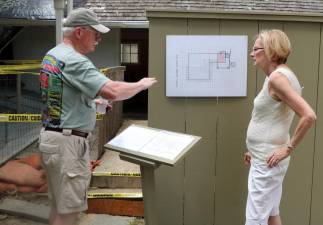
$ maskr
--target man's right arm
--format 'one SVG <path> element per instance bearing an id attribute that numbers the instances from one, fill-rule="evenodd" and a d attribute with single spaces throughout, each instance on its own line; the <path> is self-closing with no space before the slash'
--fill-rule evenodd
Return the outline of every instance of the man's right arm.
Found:
<path id="1" fill-rule="evenodd" d="M 154 78 L 143 78 L 137 82 L 132 82 L 134 83 L 119 81 L 114 81 L 110 80 L 103 85 L 98 94 L 100 96 L 106 99 L 117 101 L 124 100 L 132 97 L 141 91 L 149 88 L 158 81 Z"/>

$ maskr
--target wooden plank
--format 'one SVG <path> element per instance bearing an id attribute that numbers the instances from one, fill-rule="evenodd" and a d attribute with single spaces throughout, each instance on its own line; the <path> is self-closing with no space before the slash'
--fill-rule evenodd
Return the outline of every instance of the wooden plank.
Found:
<path id="1" fill-rule="evenodd" d="M 186 132 L 190 134 L 198 134 L 203 137 L 200 142 L 192 150 L 190 154 L 186 157 L 185 162 L 184 195 L 185 193 L 184 214 L 184 225 L 207 224 L 214 224 L 214 202 L 215 170 L 216 148 L 216 125 L 218 116 L 217 111 L 218 106 L 216 97 L 210 98 L 199 98 L 187 98 L 185 107 L 186 111 L 185 115 L 186 127 Z M 188 20 L 188 35 L 218 35 L 219 33 L 220 21 L 216 19 L 197 19 L 193 18 Z"/>
<path id="2" fill-rule="evenodd" d="M 174 98 L 166 97 L 166 60 L 166 35 L 186 34 L 186 19 L 152 19 L 151 22 L 149 34 L 149 75 L 157 78 L 158 82 L 149 90 L 148 101 L 149 101 L 148 108 L 148 126 L 172 131 L 185 132 L 185 121 L 184 116 L 185 98 Z"/>
<path id="3" fill-rule="evenodd" d="M 88 210 L 85 212 L 87 213 L 108 214 L 113 215 L 126 216 L 130 216 L 143 217 L 144 215 L 144 207 L 143 202 L 142 200 L 124 199 L 88 199 Z"/>
<path id="4" fill-rule="evenodd" d="M 320 25 L 321 33 L 319 53 L 319 60 L 318 71 L 317 75 L 319 79 L 318 80 L 317 89 L 316 110 L 318 119 L 316 123 L 315 132 L 315 146 L 313 160 L 314 163 L 313 168 L 313 180 L 312 193 L 311 200 L 312 198 L 311 206 L 310 225 L 318 225 L 323 224 L 322 204 L 323 200 L 323 162 L 322 164 L 323 158 L 323 153 L 322 149 L 323 143 L 323 124 L 321 120 L 323 113 L 323 80 L 322 76 L 323 66 L 323 44 L 322 46 L 323 40 L 323 28 L 321 23 Z M 308 149 L 303 149 L 305 155 L 307 150 Z M 308 73 L 303 75 L 308 76 Z"/>
<path id="5" fill-rule="evenodd" d="M 187 30 L 187 19 L 176 19 L 150 18 L 149 45 L 149 75 L 157 78 L 158 82 L 154 87 L 149 90 L 148 103 L 148 126 L 178 132 L 185 132 L 185 99 L 181 98 L 167 98 L 165 89 L 166 79 L 166 61 L 166 35 L 171 34 L 186 34 Z M 161 166 L 155 170 L 155 189 L 156 208 L 158 211 L 158 224 L 162 225 L 163 224 L 183 224 L 183 188 L 184 166 L 183 162 L 179 162 L 175 167 Z"/>
<path id="6" fill-rule="evenodd" d="M 282 218 L 285 224 L 309 224 L 310 218 L 310 212 L 312 184 L 313 162 L 314 152 L 315 130 L 316 129 L 312 128 L 295 151 L 292 156 L 289 169 L 284 180 L 281 210 Z M 320 25 L 312 23 L 312 24 L 297 22 L 299 23 L 284 23 L 284 30 L 289 37 L 293 47 L 291 56 L 289 57 L 288 64 L 296 74 L 301 84 L 304 88 L 302 92 L 303 97 L 308 101 L 311 106 L 315 107 L 317 100 L 318 67 L 319 61 L 320 29 Z M 298 119 L 296 114 L 293 128 L 291 130 L 292 133 Z M 295 185 L 295 178 L 302 183 L 300 185 Z"/>
<path id="7" fill-rule="evenodd" d="M 194 148 L 190 154 L 186 157 L 185 164 L 184 192 L 185 196 L 184 207 L 184 225 L 209 224 L 214 224 L 215 218 L 214 211 L 215 187 L 216 165 L 215 167 L 216 153 L 216 138 L 203 138 Z"/>
<path id="8" fill-rule="evenodd" d="M 245 219 L 245 205 L 247 193 L 247 178 L 248 168 L 244 166 L 243 160 L 243 156 L 246 150 L 245 143 L 246 130 L 249 122 L 253 104 L 254 95 L 256 88 L 255 69 L 251 60 L 248 61 L 247 96 L 238 98 L 223 98 L 219 99 L 218 120 L 217 130 L 218 130 L 216 138 L 217 140 L 216 174 L 215 181 L 216 185 L 215 190 L 215 224 L 219 225 L 224 224 L 242 224 Z M 253 38 L 257 31 L 257 25 L 256 21 L 245 21 L 225 20 L 221 22 L 220 33 L 223 35 L 248 35 L 248 46 L 249 50 L 253 44 Z"/>

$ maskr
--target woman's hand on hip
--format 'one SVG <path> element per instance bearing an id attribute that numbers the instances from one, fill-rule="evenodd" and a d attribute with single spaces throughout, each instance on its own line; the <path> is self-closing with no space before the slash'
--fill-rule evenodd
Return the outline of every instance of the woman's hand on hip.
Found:
<path id="1" fill-rule="evenodd" d="M 269 167 L 273 167 L 277 165 L 278 163 L 284 159 L 289 156 L 290 153 L 289 152 L 287 147 L 283 147 L 281 148 L 275 149 L 269 156 L 267 159 L 267 163 Z"/>
<path id="2" fill-rule="evenodd" d="M 251 159 L 251 155 L 249 151 L 248 151 L 244 153 L 244 162 L 246 166 L 250 166 Z"/>

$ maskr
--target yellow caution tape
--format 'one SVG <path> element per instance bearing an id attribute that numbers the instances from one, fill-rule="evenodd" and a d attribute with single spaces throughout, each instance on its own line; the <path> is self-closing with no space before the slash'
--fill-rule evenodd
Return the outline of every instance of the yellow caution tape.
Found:
<path id="1" fill-rule="evenodd" d="M 99 193 L 95 192 L 97 193 L 88 193 L 87 196 L 90 199 L 107 198 L 124 198 L 141 199 L 143 197 L 142 193 Z"/>
<path id="2" fill-rule="evenodd" d="M 27 70 L 41 69 L 41 65 L 40 61 L 35 61 L 27 63 L 19 64 L 11 64 L 14 62 L 10 62 L 4 61 L 8 64 L 10 64 L 10 65 L 0 65 L 0 75 L 11 75 L 22 74 L 26 74 L 39 75 L 39 73 L 26 71 Z"/>
<path id="3" fill-rule="evenodd" d="M 0 75 L 16 75 L 21 74 L 19 75 L 23 74 L 34 75 L 39 75 L 39 73 L 37 72 L 31 72 L 15 71 L 1 71 L 0 69 Z"/>
<path id="4" fill-rule="evenodd" d="M 42 60 L 0 60 L 1 63 L 10 64 L 34 64 L 39 63 L 40 65 L 41 61 Z"/>
<path id="5" fill-rule="evenodd" d="M 41 67 L 41 60 L 0 60 L 0 63 L 4 63 L 4 65 L 0 65 L 0 75 L 13 75 L 22 74 L 39 75 L 39 72 L 34 72 L 24 71 L 27 70 L 40 69 Z M 110 68 L 102 68 L 101 67 L 100 72 L 105 74 L 109 69 Z"/>
<path id="6" fill-rule="evenodd" d="M 40 122 L 41 120 L 41 114 L 0 114 L 0 123 L 3 122 Z M 105 114 L 96 114 L 96 120 L 102 120 L 104 115 Z"/>
<path id="7" fill-rule="evenodd" d="M 92 174 L 94 176 L 105 176 L 120 177 L 141 177 L 141 173 L 127 173 L 111 172 L 97 172 L 93 171 Z"/>
<path id="8" fill-rule="evenodd" d="M 0 75 L 11 75 L 24 74 L 35 75 L 39 75 L 39 72 L 23 71 L 24 70 L 40 69 L 41 68 L 41 64 L 39 63 L 35 64 L 31 63 L 32 64 L 13 65 L 0 65 Z M 102 68 L 104 69 L 100 69 L 100 72 L 105 74 L 109 69 L 110 68 Z M 1 59 L 0 61 L 1 63 Z"/>
<path id="9" fill-rule="evenodd" d="M 100 72 L 106 74 L 106 72 L 110 69 L 108 68 L 102 68 L 101 67 Z"/>
<path id="10" fill-rule="evenodd" d="M 39 69 L 41 68 L 41 64 L 37 63 L 38 64 L 30 64 L 14 65 L 0 65 L 0 71 L 5 70 L 24 70 L 35 69 Z"/>
<path id="11" fill-rule="evenodd" d="M 98 114 L 97 112 L 96 116 L 96 120 L 103 120 L 105 114 Z"/>
<path id="12" fill-rule="evenodd" d="M 0 114 L 0 122 L 40 122 L 41 118 L 41 115 L 39 114 Z"/>

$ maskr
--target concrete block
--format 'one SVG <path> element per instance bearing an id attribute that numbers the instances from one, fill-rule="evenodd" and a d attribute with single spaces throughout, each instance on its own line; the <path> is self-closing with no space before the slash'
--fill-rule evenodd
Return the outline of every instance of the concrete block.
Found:
<path id="1" fill-rule="evenodd" d="M 26 218 L 39 222 L 48 223 L 49 221 L 49 217 L 50 209 L 49 207 L 45 205 L 32 203 L 25 201 L 14 199 L 7 198 L 0 202 L 0 212 L 2 213 L 6 213 L 10 215 L 23 217 Z"/>

